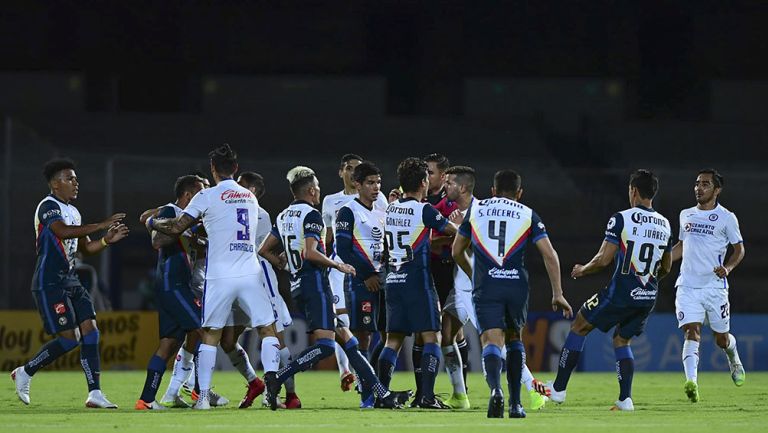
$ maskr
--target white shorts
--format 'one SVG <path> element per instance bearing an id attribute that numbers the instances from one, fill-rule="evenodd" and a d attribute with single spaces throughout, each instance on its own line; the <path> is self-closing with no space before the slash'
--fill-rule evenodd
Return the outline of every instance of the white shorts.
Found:
<path id="1" fill-rule="evenodd" d="M 470 279 L 462 270 L 457 268 L 455 271 L 454 282 L 454 289 L 451 290 L 446 300 L 446 304 L 442 310 L 454 316 L 464 325 L 469 321 L 477 330 L 477 319 L 472 297 L 472 284 Z"/>
<path id="2" fill-rule="evenodd" d="M 234 315 L 233 307 L 239 306 L 248 321 L 241 316 L 236 318 L 232 317 L 233 321 L 240 320 L 245 322 L 240 324 L 250 328 L 265 326 L 275 322 L 275 314 L 270 296 L 264 287 L 259 274 L 230 278 L 210 279 L 206 281 L 203 303 L 203 314 L 202 327 L 220 329 L 228 325 L 230 317 Z"/>
<path id="3" fill-rule="evenodd" d="M 274 269 L 269 262 L 259 257 L 259 261 L 263 272 L 263 283 L 265 288 L 269 294 L 276 314 L 276 328 L 279 333 L 292 324 L 292 318 L 285 302 L 278 289 L 278 281 Z"/>
<path id="4" fill-rule="evenodd" d="M 709 325 L 712 330 L 719 333 L 725 333 L 729 332 L 730 326 L 730 317 L 728 295 L 728 290 L 721 288 L 710 288 L 700 289 L 683 286 L 677 286 L 675 305 L 679 327 L 691 323 L 701 323 L 705 325 Z"/>
<path id="5" fill-rule="evenodd" d="M 346 309 L 346 304 L 344 292 L 344 280 L 345 274 L 335 269 L 329 269 L 328 276 L 329 282 L 333 297 L 334 311 L 337 311 L 341 309 Z M 335 256 L 334 261 L 342 263 L 338 256 Z"/>

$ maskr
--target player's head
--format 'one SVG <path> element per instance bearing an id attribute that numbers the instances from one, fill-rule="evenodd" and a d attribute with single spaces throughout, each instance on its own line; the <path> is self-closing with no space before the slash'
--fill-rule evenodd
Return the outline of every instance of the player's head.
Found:
<path id="1" fill-rule="evenodd" d="M 438 191 L 443 186 L 445 179 L 446 170 L 450 167 L 450 163 L 447 157 L 438 153 L 432 153 L 423 158 L 428 167 L 430 190 Z"/>
<path id="2" fill-rule="evenodd" d="M 197 170 L 191 174 L 198 176 L 201 180 L 205 189 L 211 187 L 210 180 L 209 182 L 208 176 L 201 171 Z"/>
<path id="3" fill-rule="evenodd" d="M 227 178 L 231 178 L 238 169 L 237 156 L 236 152 L 226 143 L 215 149 L 208 154 L 210 159 L 211 171 L 214 177 L 219 177 L 219 179 Z"/>
<path id="4" fill-rule="evenodd" d="M 645 169 L 637 169 L 630 175 L 629 188 L 629 197 L 631 205 L 633 206 L 637 205 L 640 200 L 653 200 L 658 190 L 658 186 L 659 182 L 657 176 L 650 171 Z"/>
<path id="5" fill-rule="evenodd" d="M 698 204 L 706 204 L 712 202 L 716 202 L 724 184 L 724 178 L 717 170 L 709 168 L 700 170 L 697 177 L 694 189 L 696 200 Z"/>
<path id="6" fill-rule="evenodd" d="M 59 158 L 48 161 L 44 166 L 43 174 L 53 194 L 60 199 L 66 202 L 76 199 L 79 191 L 79 185 L 75 171 L 75 164 L 71 159 L 65 158 Z"/>
<path id="7" fill-rule="evenodd" d="M 201 178 L 195 175 L 185 175 L 176 179 L 174 186 L 174 190 L 177 203 L 181 208 L 185 208 L 186 206 L 195 194 L 204 188 L 204 185 Z"/>
<path id="8" fill-rule="evenodd" d="M 237 180 L 238 184 L 245 188 L 250 190 L 256 197 L 257 199 L 261 199 L 265 192 L 265 186 L 263 176 L 257 173 L 253 172 L 244 172 L 239 175 Z"/>
<path id="9" fill-rule="evenodd" d="M 342 156 L 340 165 L 339 170 L 339 177 L 343 180 L 345 189 L 355 189 L 352 174 L 356 166 L 360 164 L 364 160 L 360 155 L 349 153 Z"/>
<path id="10" fill-rule="evenodd" d="M 475 184 L 475 171 L 473 168 L 466 166 L 454 166 L 446 170 L 446 178 L 445 185 L 446 197 L 450 200 L 456 201 L 461 195 L 466 194 L 472 196 Z"/>
<path id="11" fill-rule="evenodd" d="M 286 178 L 289 182 L 290 188 L 295 199 L 308 201 L 313 205 L 320 204 L 320 191 L 319 182 L 312 169 L 304 166 L 297 166 L 288 171 Z"/>
<path id="12" fill-rule="evenodd" d="M 423 159 L 412 157 L 408 157 L 399 164 L 397 171 L 399 184 L 405 194 L 424 195 L 429 188 L 428 171 L 427 163 Z"/>
<path id="13" fill-rule="evenodd" d="M 491 192 L 493 196 L 509 198 L 515 200 L 519 200 L 523 193 L 521 177 L 517 172 L 511 169 L 504 169 L 496 172 L 494 176 L 493 184 Z"/>
<path id="14" fill-rule="evenodd" d="M 364 161 L 355 167 L 352 178 L 361 198 L 368 202 L 375 202 L 380 191 L 381 185 L 381 172 L 371 161 Z"/>

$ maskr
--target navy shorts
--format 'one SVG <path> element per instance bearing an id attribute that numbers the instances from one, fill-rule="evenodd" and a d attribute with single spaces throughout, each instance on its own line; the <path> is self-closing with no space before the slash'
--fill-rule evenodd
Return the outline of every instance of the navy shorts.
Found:
<path id="1" fill-rule="evenodd" d="M 194 296 L 189 286 L 181 286 L 172 285 L 170 290 L 156 292 L 156 302 L 158 314 L 159 328 L 159 338 L 173 338 L 179 341 L 183 341 L 188 332 L 201 328 L 201 301 Z"/>
<path id="2" fill-rule="evenodd" d="M 601 331 L 606 332 L 615 326 L 616 328 L 615 333 L 625 339 L 629 339 L 635 336 L 641 335 L 644 330 L 649 314 L 653 309 L 653 305 L 649 306 L 618 306 L 610 302 L 609 299 L 601 294 L 596 294 L 585 302 L 579 310 L 583 317 L 593 326 Z"/>
<path id="3" fill-rule="evenodd" d="M 486 288 L 478 287 L 473 293 L 473 301 L 480 332 L 496 328 L 504 330 L 512 329 L 520 333 L 526 324 L 529 292 L 528 287 Z"/>
<path id="4" fill-rule="evenodd" d="M 310 332 L 319 329 L 335 331 L 335 316 L 333 304 L 333 297 L 327 275 L 317 271 L 299 275 L 298 288 L 292 291 L 292 297 L 297 307 L 304 313 L 307 324 L 307 331 Z"/>
<path id="5" fill-rule="evenodd" d="M 425 269 L 414 271 L 391 272 L 387 277 L 386 293 L 387 332 L 407 334 L 429 331 L 440 331 L 441 327 L 439 300 L 429 270 Z"/>
<path id="6" fill-rule="evenodd" d="M 379 310 L 379 292 L 369 292 L 363 281 L 346 274 L 344 282 L 344 291 L 346 302 L 346 306 L 350 321 L 349 328 L 354 331 L 369 331 L 373 332 L 377 331 L 378 316 Z M 383 277 L 380 273 L 380 282 L 383 288 Z"/>
<path id="7" fill-rule="evenodd" d="M 33 295 L 46 332 L 51 335 L 55 335 L 63 331 L 74 329 L 78 327 L 80 323 L 90 319 L 95 319 L 96 316 L 92 300 L 88 291 L 79 285 L 68 287 L 61 287 L 48 285 L 42 290 L 34 290 Z"/>

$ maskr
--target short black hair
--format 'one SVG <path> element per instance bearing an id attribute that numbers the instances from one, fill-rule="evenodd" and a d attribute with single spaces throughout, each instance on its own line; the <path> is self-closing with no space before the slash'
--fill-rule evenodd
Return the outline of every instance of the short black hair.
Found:
<path id="1" fill-rule="evenodd" d="M 451 166 L 446 172 L 447 175 L 455 175 L 457 183 L 465 186 L 471 191 L 473 191 L 476 181 L 475 170 L 468 166 Z"/>
<path id="2" fill-rule="evenodd" d="M 76 167 L 74 161 L 68 158 L 58 158 L 47 161 L 43 168 L 43 174 L 47 182 L 50 182 L 57 174 L 63 170 L 72 169 L 73 171 Z"/>
<path id="3" fill-rule="evenodd" d="M 226 143 L 212 151 L 208 155 L 217 173 L 224 175 L 232 175 L 236 171 L 237 161 L 237 153 Z"/>
<path id="4" fill-rule="evenodd" d="M 243 182 L 245 188 L 254 188 L 256 198 L 259 199 L 264 195 L 265 191 L 265 185 L 264 181 L 263 176 L 257 173 L 248 171 L 250 172 L 244 172 L 239 175 L 239 180 Z"/>
<path id="5" fill-rule="evenodd" d="M 521 176 L 515 171 L 511 169 L 503 169 L 495 172 L 493 183 L 497 196 L 502 193 L 517 194 L 521 187 Z"/>
<path id="6" fill-rule="evenodd" d="M 352 175 L 353 181 L 357 182 L 362 184 L 368 176 L 373 176 L 377 175 L 380 176 L 381 172 L 379 168 L 369 161 L 364 161 L 355 167 Z"/>
<path id="7" fill-rule="evenodd" d="M 450 163 L 448 158 L 441 154 L 437 153 L 433 153 L 424 157 L 423 160 L 428 163 L 430 162 L 434 162 L 439 170 L 444 172 L 450 167 Z"/>
<path id="8" fill-rule="evenodd" d="M 427 177 L 427 173 L 428 167 L 426 162 L 420 158 L 412 157 L 408 157 L 400 163 L 397 169 L 398 180 L 403 191 L 407 193 L 418 191 L 422 183 Z"/>
<path id="9" fill-rule="evenodd" d="M 202 183 L 202 179 L 198 176 L 193 174 L 191 175 L 187 175 L 181 176 L 176 179 L 174 186 L 175 197 L 178 199 L 186 192 L 192 191 L 197 183 Z"/>
<path id="10" fill-rule="evenodd" d="M 646 199 L 653 199 L 657 193 L 659 184 L 658 177 L 650 171 L 646 169 L 636 169 L 631 175 L 629 185 L 637 189 L 641 198 Z"/>
<path id="11" fill-rule="evenodd" d="M 197 171 L 192 172 L 192 174 L 200 178 L 203 183 L 206 181 L 210 182 L 209 176 L 204 173 L 204 172 L 200 170 L 195 170 Z"/>
<path id="12" fill-rule="evenodd" d="M 340 164 L 340 168 L 343 168 L 346 163 L 352 160 L 357 160 L 362 161 L 364 160 L 360 155 L 352 153 L 347 153 L 342 156 Z"/>
<path id="13" fill-rule="evenodd" d="M 712 175 L 713 184 L 717 188 L 722 188 L 724 184 L 724 178 L 716 169 L 710 168 L 699 170 L 698 175 L 704 174 L 708 174 Z"/>

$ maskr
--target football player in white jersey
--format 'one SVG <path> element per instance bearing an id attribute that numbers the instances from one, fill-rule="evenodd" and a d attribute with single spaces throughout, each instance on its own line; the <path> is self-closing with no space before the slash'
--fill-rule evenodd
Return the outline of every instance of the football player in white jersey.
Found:
<path id="1" fill-rule="evenodd" d="M 671 268 L 671 232 L 668 220 L 652 208 L 652 201 L 658 190 L 658 178 L 648 170 L 639 169 L 630 176 L 628 192 L 631 208 L 616 213 L 609 219 L 600 249 L 590 262 L 584 265 L 578 264 L 573 267 L 571 275 L 574 279 L 600 272 L 615 261 L 614 271 L 608 285 L 590 298 L 582 305 L 574 320 L 561 352 L 557 376 L 551 387 L 550 399 L 556 403 L 564 403 L 566 396 L 566 388 L 571 374 L 578 363 L 587 336 L 595 327 L 604 332 L 614 328 L 613 341 L 620 390 L 619 397 L 611 410 L 634 411 L 631 395 L 634 370 L 634 359 L 630 344 L 631 339 L 642 334 L 649 314 L 653 309 L 657 297 L 659 280 L 669 273 Z"/>
<path id="2" fill-rule="evenodd" d="M 390 392 L 376 377 L 371 366 L 358 349 L 358 341 L 351 333 L 345 323 L 337 321 L 332 304 L 332 296 L 325 271 L 329 268 L 334 268 L 346 274 L 355 275 L 355 267 L 332 260 L 325 255 L 323 239 L 325 230 L 321 215 L 314 207 L 319 203 L 320 187 L 313 170 L 299 165 L 289 171 L 287 177 L 295 201 L 277 216 L 274 226 L 259 250 L 259 254 L 276 267 L 283 268 L 287 264 L 292 277 L 291 286 L 292 295 L 297 306 L 304 311 L 308 330 L 315 336 L 315 344 L 307 348 L 285 367 L 278 372 L 265 373 L 268 403 L 273 411 L 277 409 L 276 397 L 283 383 L 297 373 L 307 370 L 321 360 L 334 354 L 335 340 L 342 345 L 359 379 L 364 392 L 374 393 L 377 397 L 376 406 L 386 408 L 400 408 L 411 394 L 407 392 Z M 284 258 L 274 252 L 278 249 L 285 250 Z"/>
<path id="3" fill-rule="evenodd" d="M 336 193 L 328 195 L 322 200 L 322 218 L 327 230 L 324 241 L 329 257 L 341 263 L 335 248 L 335 222 L 340 208 L 358 196 L 352 175 L 355 167 L 363 161 L 362 157 L 356 154 L 349 153 L 342 156 L 338 174 L 344 185 L 344 189 Z M 349 325 L 349 319 L 344 290 L 344 274 L 332 268 L 328 272 L 328 277 L 333 297 L 333 304 L 337 317 L 343 322 Z M 343 348 L 337 344 L 335 348 L 335 353 L 340 375 L 342 391 L 350 391 L 353 387 L 355 376 L 350 370 L 349 362 Z M 376 208 L 386 209 L 387 200 L 380 192 L 375 203 Z"/>
<path id="4" fill-rule="evenodd" d="M 209 395 L 211 379 L 215 362 L 217 348 L 224 328 L 228 325 L 233 306 L 236 302 L 249 319 L 248 327 L 257 328 L 262 339 L 261 360 L 265 372 L 276 372 L 279 364 L 279 342 L 276 337 L 275 314 L 270 297 L 261 280 L 261 269 L 256 258 L 255 237 L 258 225 L 258 201 L 252 193 L 235 182 L 232 177 L 238 171 L 237 156 L 227 143 L 209 153 L 211 172 L 217 185 L 210 189 L 204 189 L 194 196 L 182 215 L 172 219 L 150 219 L 146 225 L 165 234 L 179 235 L 201 218 L 208 237 L 208 249 L 202 325 L 203 335 L 199 351 L 198 377 L 200 393 L 195 409 L 210 409 Z"/>
<path id="5" fill-rule="evenodd" d="M 276 321 L 277 337 L 280 343 L 280 367 L 286 367 L 291 359 L 291 352 L 285 344 L 285 329 L 292 324 L 292 318 L 285 302 L 278 290 L 278 281 L 274 270 L 271 264 L 261 256 L 257 256 L 263 272 L 263 283 L 269 292 L 277 315 Z M 260 174 L 252 172 L 243 172 L 238 178 L 238 183 L 252 192 L 259 200 L 266 192 L 263 178 Z M 260 246 L 269 234 L 272 226 L 271 219 L 269 213 L 259 206 L 259 221 L 255 245 Z M 279 407 L 289 409 L 296 409 L 301 407 L 301 402 L 295 391 L 295 383 L 292 377 L 286 383 L 286 398 L 284 403 L 278 403 Z M 249 387 L 249 392 L 240 404 L 241 408 L 250 406 L 254 398 L 263 392 L 264 387 L 255 388 Z M 236 325 L 229 336 L 226 328 L 222 341 L 222 349 L 226 340 L 235 342 L 244 329 L 243 325 Z M 264 406 L 268 405 L 266 395 L 263 402 Z"/>
<path id="6" fill-rule="evenodd" d="M 699 399 L 697 372 L 702 324 L 708 324 L 713 332 L 716 343 L 727 355 L 732 379 L 736 386 L 743 386 L 745 379 L 745 372 L 737 350 L 736 339 L 730 332 L 730 317 L 728 293 L 729 286 L 727 277 L 744 258 L 745 250 L 736 215 L 717 202 L 723 186 L 723 178 L 714 168 L 699 171 L 694 188 L 696 206 L 683 210 L 680 214 L 679 240 L 672 249 L 672 261 L 682 258 L 679 277 L 676 282 L 677 291 L 675 304 L 679 326 L 685 333 L 682 356 L 686 379 L 684 390 L 690 401 L 696 403 Z M 726 259 L 728 245 L 732 246 L 733 253 Z"/>

